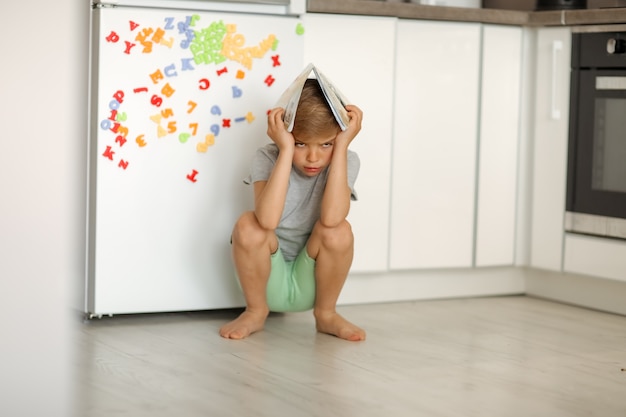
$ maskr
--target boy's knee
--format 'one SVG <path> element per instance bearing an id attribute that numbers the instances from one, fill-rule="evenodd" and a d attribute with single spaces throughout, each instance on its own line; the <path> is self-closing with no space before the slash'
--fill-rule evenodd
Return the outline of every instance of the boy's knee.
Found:
<path id="1" fill-rule="evenodd" d="M 354 239 L 352 229 L 350 223 L 345 220 L 335 227 L 327 227 L 321 226 L 322 229 L 321 234 L 322 245 L 328 249 L 339 251 L 348 249 L 352 247 Z"/>
<path id="2" fill-rule="evenodd" d="M 259 224 L 254 213 L 250 211 L 243 214 L 237 221 L 233 229 L 232 238 L 233 243 L 244 246 L 254 246 L 263 244 L 267 239 L 267 233 Z"/>

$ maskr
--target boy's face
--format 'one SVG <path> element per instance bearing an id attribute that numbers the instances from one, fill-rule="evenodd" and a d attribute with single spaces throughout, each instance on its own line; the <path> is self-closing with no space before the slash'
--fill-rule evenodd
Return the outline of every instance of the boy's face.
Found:
<path id="1" fill-rule="evenodd" d="M 295 149 L 293 161 L 293 165 L 303 174 L 310 177 L 316 176 L 320 173 L 330 164 L 333 151 L 334 141 L 338 133 L 333 133 L 315 137 L 307 137 L 295 138 Z"/>

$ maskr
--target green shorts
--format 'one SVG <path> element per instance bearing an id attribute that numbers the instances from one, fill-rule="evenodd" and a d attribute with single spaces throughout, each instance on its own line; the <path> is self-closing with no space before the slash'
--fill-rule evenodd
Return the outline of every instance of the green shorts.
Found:
<path id="1" fill-rule="evenodd" d="M 316 288 L 315 281 L 315 260 L 311 258 L 308 254 L 305 246 L 294 260 L 290 261 L 286 261 L 283 256 L 280 247 L 275 253 L 271 255 L 271 271 L 266 290 L 268 307 L 272 312 L 289 312 L 304 311 L 312 309 L 314 305 Z"/>
<path id="2" fill-rule="evenodd" d="M 266 291 L 267 303 L 271 312 L 294 312 L 310 310 L 314 307 L 316 293 L 315 272 L 315 260 L 309 256 L 305 246 L 299 253 L 295 259 L 291 261 L 286 261 L 279 246 L 275 253 L 271 255 L 271 268 Z M 235 270 L 235 275 L 240 288 L 241 286 Z"/>

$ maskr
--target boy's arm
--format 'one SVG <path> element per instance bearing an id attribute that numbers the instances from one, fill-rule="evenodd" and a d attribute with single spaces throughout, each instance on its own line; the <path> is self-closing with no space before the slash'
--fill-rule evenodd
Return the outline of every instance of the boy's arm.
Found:
<path id="1" fill-rule="evenodd" d="M 255 182 L 254 186 L 255 200 L 255 214 L 259 223 L 264 229 L 273 230 L 277 228 L 283 212 L 288 187 L 294 152 L 295 142 L 292 134 L 286 131 L 282 117 L 284 109 L 280 108 L 276 108 L 270 111 L 268 118 L 268 136 L 275 142 L 279 149 L 279 153 L 273 169 L 267 181 L 263 181 Z"/>
<path id="2" fill-rule="evenodd" d="M 348 182 L 348 147 L 361 129 L 362 112 L 357 106 L 351 105 L 346 105 L 350 122 L 347 129 L 338 133 L 333 146 L 333 153 L 331 161 L 326 185 L 322 201 L 320 219 L 321 224 L 328 227 L 334 227 L 344 221 L 349 212 L 351 191 Z"/>

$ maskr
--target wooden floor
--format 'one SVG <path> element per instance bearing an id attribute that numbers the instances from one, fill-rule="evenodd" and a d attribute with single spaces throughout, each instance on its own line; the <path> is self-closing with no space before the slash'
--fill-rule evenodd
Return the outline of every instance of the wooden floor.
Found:
<path id="1" fill-rule="evenodd" d="M 626 317 L 598 312 L 526 297 L 500 297 L 341 307 L 340 312 L 367 330 L 368 340 L 359 344 L 316 333 L 310 312 L 270 316 L 265 330 L 243 341 L 224 340 L 218 336 L 218 328 L 237 314 L 233 311 L 124 316 L 94 320 L 82 325 L 78 337 L 77 374 L 80 417 L 147 416 L 187 417 L 256 416 L 368 416 L 549 417 L 572 416 L 625 417 L 626 407 Z"/>

